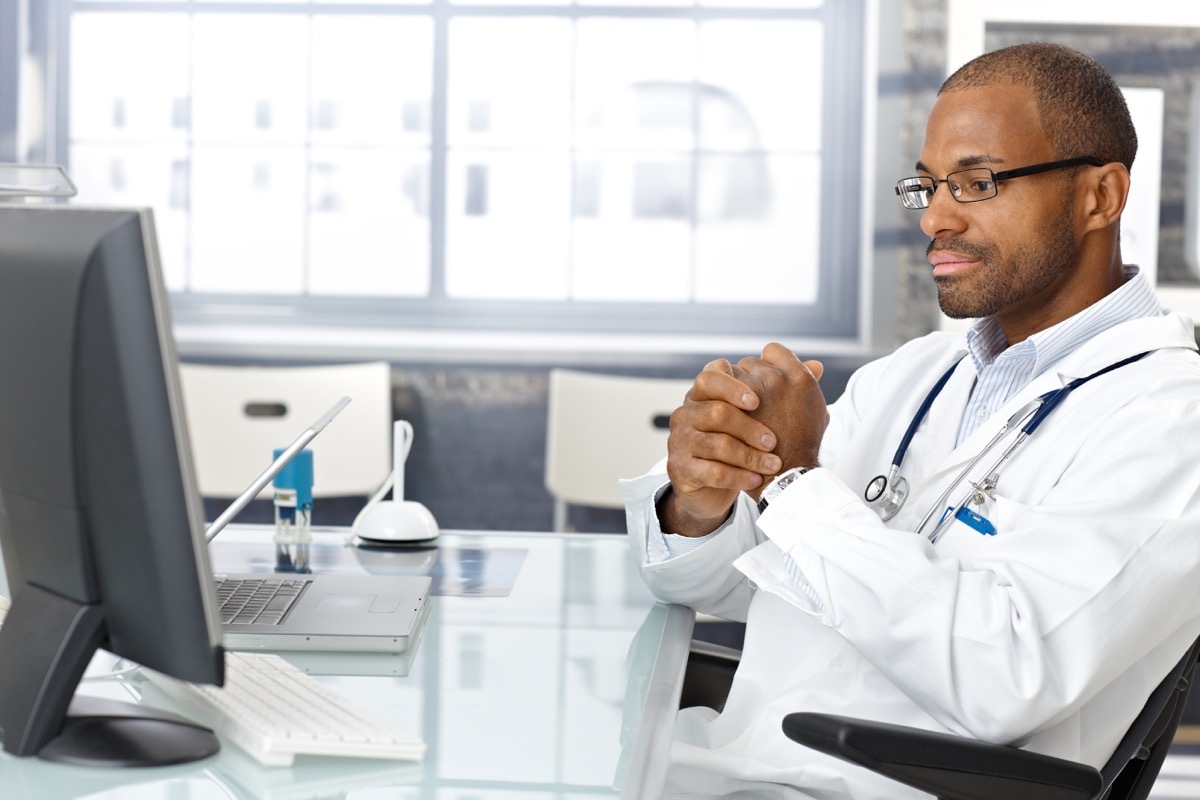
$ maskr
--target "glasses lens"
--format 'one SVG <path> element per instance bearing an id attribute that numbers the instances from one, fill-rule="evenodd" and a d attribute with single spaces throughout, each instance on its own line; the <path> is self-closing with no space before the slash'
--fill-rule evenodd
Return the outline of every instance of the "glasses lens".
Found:
<path id="1" fill-rule="evenodd" d="M 932 179 L 924 177 L 914 177 L 903 179 L 897 183 L 896 190 L 906 208 L 913 209 L 923 209 L 928 207 L 930 200 L 935 189 L 935 185 Z"/>
<path id="2" fill-rule="evenodd" d="M 991 170 L 986 168 L 975 168 L 954 173 L 947 176 L 947 181 L 955 197 L 961 202 L 975 202 L 993 197 L 997 194 L 995 177 Z"/>

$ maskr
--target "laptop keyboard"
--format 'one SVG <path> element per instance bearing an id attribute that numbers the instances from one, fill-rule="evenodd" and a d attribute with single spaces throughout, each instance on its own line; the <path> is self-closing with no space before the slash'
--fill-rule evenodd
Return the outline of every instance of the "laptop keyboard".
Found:
<path id="1" fill-rule="evenodd" d="M 216 590 L 222 624 L 279 624 L 308 582 L 308 579 L 264 577 L 249 579 L 217 579 Z"/>

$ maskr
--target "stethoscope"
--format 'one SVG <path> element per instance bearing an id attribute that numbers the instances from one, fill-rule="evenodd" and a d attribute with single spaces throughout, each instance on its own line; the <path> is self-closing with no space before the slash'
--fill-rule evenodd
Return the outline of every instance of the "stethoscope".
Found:
<path id="1" fill-rule="evenodd" d="M 972 501 L 982 502 L 984 496 L 993 496 L 999 477 L 999 469 L 1032 434 L 1052 411 L 1075 389 L 1092 379 L 1143 358 L 1150 350 L 1117 362 L 1087 376 L 1076 379 L 1059 388 L 1044 393 L 1016 411 L 976 456 L 969 462 L 932 505 L 915 530 L 919 535 L 939 510 L 947 509 L 927 538 L 935 543 L 963 509 Z M 907 450 L 918 428 L 962 359 L 960 358 L 942 375 L 922 402 L 899 445 L 886 475 L 878 475 L 869 482 L 863 497 L 876 511 L 884 522 L 897 515 L 909 496 L 908 481 L 898 473 Z M 1019 433 L 987 471 L 984 481 L 969 482 L 970 488 L 954 507 L 946 506 L 953 489 L 963 482 L 980 461 L 1015 428 L 1020 428 Z"/>

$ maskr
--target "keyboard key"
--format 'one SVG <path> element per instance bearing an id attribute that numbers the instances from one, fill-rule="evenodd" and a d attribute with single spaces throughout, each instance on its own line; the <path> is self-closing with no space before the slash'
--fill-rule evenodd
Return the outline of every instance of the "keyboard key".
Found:
<path id="1" fill-rule="evenodd" d="M 308 582 L 302 579 L 274 578 L 258 579 L 218 579 L 216 591 L 222 622 L 230 624 L 246 624 L 259 623 L 278 624 L 299 595 Z"/>

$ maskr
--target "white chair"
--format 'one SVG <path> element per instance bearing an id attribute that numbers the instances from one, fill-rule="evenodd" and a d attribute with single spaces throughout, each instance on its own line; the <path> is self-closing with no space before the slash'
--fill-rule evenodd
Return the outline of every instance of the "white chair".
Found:
<path id="1" fill-rule="evenodd" d="M 545 486 L 554 499 L 554 530 L 566 530 L 568 504 L 619 509 L 623 504 L 618 485 L 619 479 L 639 476 L 666 455 L 669 415 L 680 405 L 692 382 L 685 380 L 615 376 L 561 369 L 550 371 Z"/>
<path id="2" fill-rule="evenodd" d="M 314 461 L 313 497 L 371 496 L 390 476 L 392 417 L 390 368 L 385 362 L 359 364 L 293 367 L 179 365 L 184 405 L 200 492 L 202 497 L 231 498 L 239 496 L 273 459 L 273 449 L 285 447 L 343 395 L 353 400 L 310 444 Z M 258 496 L 270 498 L 270 484 Z"/>

